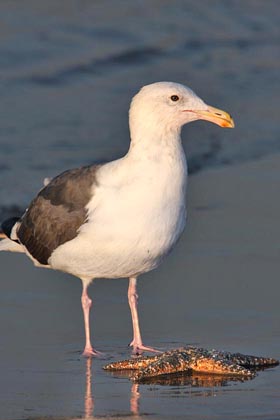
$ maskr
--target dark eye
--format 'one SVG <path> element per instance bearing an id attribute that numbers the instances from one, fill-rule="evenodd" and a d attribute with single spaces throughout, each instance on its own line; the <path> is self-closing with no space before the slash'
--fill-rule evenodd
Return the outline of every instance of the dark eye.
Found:
<path id="1" fill-rule="evenodd" d="M 175 102 L 179 100 L 179 96 L 177 95 L 172 95 L 170 99 Z"/>

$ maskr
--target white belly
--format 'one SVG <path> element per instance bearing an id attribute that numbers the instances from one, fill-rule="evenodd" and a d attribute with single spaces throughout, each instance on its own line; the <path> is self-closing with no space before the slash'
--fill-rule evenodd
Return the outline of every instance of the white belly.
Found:
<path id="1" fill-rule="evenodd" d="M 79 235 L 71 241 L 57 248 L 52 255 L 49 261 L 53 268 L 69 272 L 79 277 L 94 278 L 99 277 L 116 278 L 137 275 L 149 271 L 158 266 L 162 259 L 172 248 L 184 229 L 186 216 L 185 205 L 185 195 L 186 171 L 178 171 L 179 176 L 172 177 L 174 182 L 170 185 L 170 172 L 160 178 L 154 170 L 150 173 L 142 175 L 132 174 L 128 180 L 116 188 L 109 183 L 108 187 L 105 182 L 95 189 L 93 199 L 89 206 L 89 220 L 80 230 Z"/>

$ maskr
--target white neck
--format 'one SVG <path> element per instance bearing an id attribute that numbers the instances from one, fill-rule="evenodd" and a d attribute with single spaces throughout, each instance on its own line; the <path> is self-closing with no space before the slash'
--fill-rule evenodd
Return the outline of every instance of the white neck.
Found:
<path id="1" fill-rule="evenodd" d="M 156 121 L 151 121 L 135 119 L 130 118 L 130 125 L 131 141 L 129 150 L 127 156 L 132 158 L 137 156 L 137 159 L 151 160 L 158 160 L 167 156 L 179 157 L 178 155 L 184 154 L 181 143 L 181 129 L 176 127 L 171 127 L 167 125 L 163 125 L 162 121 L 154 122 Z"/>

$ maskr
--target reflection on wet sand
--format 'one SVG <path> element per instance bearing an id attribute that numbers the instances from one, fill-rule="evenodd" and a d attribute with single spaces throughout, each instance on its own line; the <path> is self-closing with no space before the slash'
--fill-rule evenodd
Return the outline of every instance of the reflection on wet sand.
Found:
<path id="1" fill-rule="evenodd" d="M 136 416 L 140 415 L 139 410 L 140 395 L 141 396 L 139 389 L 139 384 L 133 383 L 131 389 L 130 408 L 132 414 Z"/>
<path id="2" fill-rule="evenodd" d="M 229 385 L 233 382 L 243 382 L 251 380 L 255 377 L 246 376 L 210 374 L 206 373 L 197 373 L 188 371 L 186 372 L 182 372 L 146 378 L 141 380 L 141 384 L 146 385 L 176 386 L 185 386 L 197 388 L 223 387 Z M 111 372 L 111 375 L 118 378 L 124 378 L 131 379 L 132 371 L 128 371 Z M 133 395 L 136 389 L 139 395 L 140 394 L 139 387 L 139 383 L 133 383 L 133 385 L 137 385 L 137 388 L 132 386 L 132 390 L 131 394 Z"/>
<path id="3" fill-rule="evenodd" d="M 83 420 L 93 420 L 99 418 L 94 415 L 94 397 L 92 393 L 93 378 L 92 371 L 92 358 L 88 358 L 86 361 L 86 369 L 85 376 L 86 380 L 85 385 L 84 410 L 84 415 Z M 139 416 L 139 402 L 140 398 L 139 385 L 134 383 L 133 383 L 131 387 L 130 406 L 130 410 L 133 416 Z"/>
<path id="4" fill-rule="evenodd" d="M 84 408 L 84 419 L 94 419 L 93 413 L 94 409 L 94 401 L 92 393 L 92 360 L 93 359 L 89 358 L 86 361 L 86 385 L 85 389 Z"/>
<path id="5" fill-rule="evenodd" d="M 112 377 L 122 379 L 126 378 L 131 384 L 130 393 L 126 394 L 129 405 L 130 412 L 120 414 L 121 418 L 134 419 L 134 420 L 148 414 L 140 412 L 140 402 L 147 394 L 147 392 L 155 390 L 155 386 L 167 386 L 169 395 L 199 397 L 212 397 L 223 393 L 223 389 L 234 383 L 254 380 L 254 376 L 245 376 L 217 374 L 195 372 L 190 370 L 188 371 L 151 377 L 141 380 L 142 383 L 130 382 L 133 370 L 128 370 L 110 371 L 107 373 Z M 88 358 L 85 362 L 85 382 L 84 401 L 83 416 L 78 418 L 85 420 L 97 420 L 105 417 L 102 415 L 94 415 L 94 396 L 92 391 L 95 378 L 92 370 L 96 359 Z M 45 420 L 47 417 L 38 417 L 33 420 Z M 72 420 L 77 419 L 77 417 L 67 417 L 66 420 Z M 58 420 L 62 417 L 51 417 L 52 420 Z M 256 368 L 256 370 L 265 370 L 265 368 Z M 120 413 L 113 416 L 119 417 Z"/>
<path id="6" fill-rule="evenodd" d="M 196 396 L 211 396 L 217 392 L 216 388 L 228 386 L 232 382 L 242 382 L 253 379 L 252 377 L 238 377 L 235 375 L 230 376 L 201 374 L 185 372 L 168 375 L 164 375 L 160 377 L 155 377 L 147 378 L 146 381 L 142 382 L 143 386 L 148 385 L 175 386 L 179 386 L 195 388 L 198 392 L 196 392 Z M 99 418 L 94 415 L 94 397 L 92 391 L 93 382 L 92 367 L 92 359 L 88 358 L 86 361 L 86 370 L 85 375 L 86 381 L 84 403 L 84 420 L 93 420 Z M 130 411 L 133 416 L 141 416 L 140 410 L 141 386 L 137 383 L 132 383 L 130 397 Z M 111 372 L 111 375 L 117 378 L 125 378 L 129 379 L 131 375 L 131 371 L 125 371 Z M 201 387 L 201 391 L 197 389 Z"/>

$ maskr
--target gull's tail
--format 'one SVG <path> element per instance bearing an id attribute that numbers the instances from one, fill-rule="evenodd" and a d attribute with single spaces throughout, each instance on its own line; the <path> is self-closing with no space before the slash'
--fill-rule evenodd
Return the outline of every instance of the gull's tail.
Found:
<path id="1" fill-rule="evenodd" d="M 0 236 L 6 238 L 0 241 L 0 251 L 20 252 L 24 253 L 25 252 L 24 248 L 19 242 L 16 235 L 16 229 L 20 218 L 16 217 L 15 217 L 7 219 L 3 222 L 1 226 L 3 234 Z"/>

